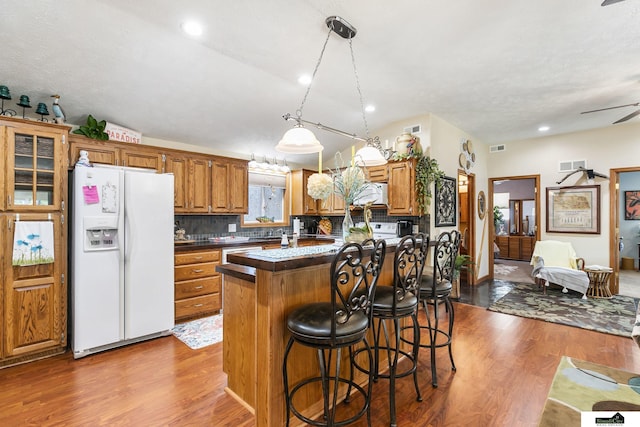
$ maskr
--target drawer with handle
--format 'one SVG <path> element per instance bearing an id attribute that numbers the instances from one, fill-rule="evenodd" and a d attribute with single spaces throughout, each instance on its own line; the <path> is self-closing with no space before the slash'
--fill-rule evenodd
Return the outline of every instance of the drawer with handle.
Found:
<path id="1" fill-rule="evenodd" d="M 220 292 L 221 286 L 221 275 L 216 275 L 218 276 L 175 282 L 175 301 L 179 300 L 212 293 Z"/>
<path id="2" fill-rule="evenodd" d="M 178 319 L 196 316 L 206 313 L 212 313 L 221 310 L 221 300 L 219 292 L 214 294 L 201 296 L 197 297 L 189 298 L 175 302 L 175 318 Z"/>
<path id="3" fill-rule="evenodd" d="M 175 261 L 175 266 L 181 265 L 201 263 L 208 262 L 220 262 L 221 256 L 221 250 L 209 250 L 211 251 L 191 252 L 177 253 L 174 255 Z"/>
<path id="4" fill-rule="evenodd" d="M 199 278 L 220 275 L 214 270 L 219 263 L 211 262 L 206 263 L 194 264 L 176 266 L 174 272 L 175 272 L 174 276 L 175 282 L 179 281 Z"/>

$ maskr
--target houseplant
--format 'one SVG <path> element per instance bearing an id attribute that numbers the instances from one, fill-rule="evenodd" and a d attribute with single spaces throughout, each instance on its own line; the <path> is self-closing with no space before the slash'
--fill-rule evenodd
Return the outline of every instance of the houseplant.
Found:
<path id="1" fill-rule="evenodd" d="M 465 254 L 466 255 L 457 255 L 454 262 L 452 277 L 452 287 L 451 298 L 460 298 L 460 275 L 462 270 L 468 270 L 473 263 L 473 261 L 470 256 Z"/>
<path id="2" fill-rule="evenodd" d="M 500 209 L 496 206 L 494 206 L 493 209 L 493 217 L 495 233 L 500 235 L 503 230 L 498 227 L 504 224 L 504 218 L 503 214 Z"/>
<path id="3" fill-rule="evenodd" d="M 104 131 L 106 127 L 106 121 L 102 120 L 98 122 L 92 115 L 88 115 L 87 120 L 87 124 L 81 126 L 77 129 L 71 133 L 84 135 L 92 139 L 103 140 L 109 140 L 109 135 Z"/>

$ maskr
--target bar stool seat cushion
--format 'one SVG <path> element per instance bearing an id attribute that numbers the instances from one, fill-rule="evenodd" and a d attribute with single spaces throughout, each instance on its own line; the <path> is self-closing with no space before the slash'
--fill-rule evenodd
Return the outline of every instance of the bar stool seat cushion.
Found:
<path id="1" fill-rule="evenodd" d="M 432 297 L 433 289 L 432 285 L 433 283 L 433 277 L 424 275 L 423 276 L 420 286 L 420 293 L 421 299 L 428 298 Z M 437 283 L 435 290 L 437 296 L 442 296 L 451 293 L 453 287 L 451 282 L 447 280 L 442 280 Z"/>
<path id="2" fill-rule="evenodd" d="M 287 319 L 287 328 L 296 340 L 314 345 L 332 344 L 331 339 L 331 334 L 332 320 L 335 315 L 332 311 L 332 306 L 330 302 L 325 303 L 314 303 L 301 306 L 290 313 Z M 369 324 L 369 318 L 361 311 L 352 314 L 352 315 L 345 323 L 345 318 L 338 318 L 336 324 L 336 336 L 333 344 L 341 346 L 349 345 L 361 341 L 366 334 Z"/>
<path id="3" fill-rule="evenodd" d="M 385 314 L 392 315 L 393 313 L 393 307 L 396 290 L 393 286 L 377 286 L 375 296 L 372 307 L 374 317 L 384 316 Z M 396 317 L 405 317 L 411 315 L 416 309 L 418 302 L 418 298 L 412 293 L 408 292 L 403 299 L 396 301 Z"/>

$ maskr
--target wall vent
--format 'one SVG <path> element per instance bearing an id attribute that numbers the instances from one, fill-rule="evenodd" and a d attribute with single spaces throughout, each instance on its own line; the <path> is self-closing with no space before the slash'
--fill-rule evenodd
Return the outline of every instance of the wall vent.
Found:
<path id="1" fill-rule="evenodd" d="M 418 125 L 414 125 L 406 127 L 403 130 L 403 132 L 407 133 L 416 134 L 421 133 L 421 126 L 419 123 Z"/>
<path id="2" fill-rule="evenodd" d="M 498 145 L 494 145 L 490 146 L 490 153 L 492 153 L 501 152 L 506 150 L 506 146 L 504 144 L 500 144 Z"/>
<path id="3" fill-rule="evenodd" d="M 587 161 L 585 160 L 566 160 L 564 161 L 560 161 L 559 163 L 559 167 L 558 171 L 562 173 L 571 172 L 576 170 L 581 167 L 586 169 L 587 167 Z"/>

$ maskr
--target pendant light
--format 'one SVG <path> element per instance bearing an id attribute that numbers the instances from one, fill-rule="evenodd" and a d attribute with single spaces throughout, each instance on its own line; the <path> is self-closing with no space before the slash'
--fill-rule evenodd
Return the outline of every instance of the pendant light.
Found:
<path id="1" fill-rule="evenodd" d="M 353 139 L 365 142 L 371 150 L 366 150 L 357 161 L 359 165 L 369 166 L 385 164 L 386 160 L 380 150 L 377 154 L 372 151 L 377 150 L 374 140 L 379 142 L 378 137 L 374 139 L 370 138 L 361 89 L 355 62 L 352 41 L 357 32 L 356 28 L 340 17 L 336 16 L 331 16 L 324 20 L 329 30 L 313 73 L 312 77 L 300 106 L 296 112 L 295 117 L 288 113 L 283 116 L 284 120 L 296 122 L 293 128 L 287 131 L 276 147 L 277 151 L 288 153 L 303 154 L 321 152 L 323 148 L 319 141 L 311 131 L 304 127 L 304 123 L 317 128 Z M 317 123 L 310 122 L 302 118 L 302 111 L 318 69 L 322 60 L 331 32 L 334 32 L 343 38 L 348 40 L 361 107 L 367 137 L 365 138 Z"/>

